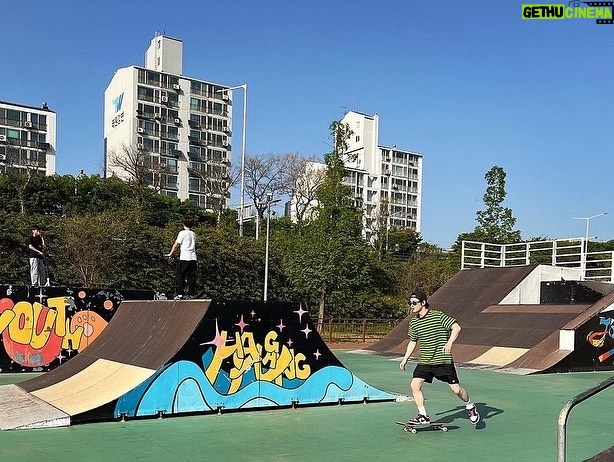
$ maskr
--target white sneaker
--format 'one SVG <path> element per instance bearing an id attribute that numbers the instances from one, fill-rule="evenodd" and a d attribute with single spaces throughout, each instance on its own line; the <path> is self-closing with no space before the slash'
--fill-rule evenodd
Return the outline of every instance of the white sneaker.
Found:
<path id="1" fill-rule="evenodd" d="M 474 406 L 468 409 L 467 410 L 470 422 L 474 425 L 476 425 L 480 420 L 480 415 L 475 405 Z"/>
<path id="2" fill-rule="evenodd" d="M 177 294 L 174 298 L 174 300 L 181 300 L 183 297 L 183 295 L 179 294 L 178 296 Z"/>

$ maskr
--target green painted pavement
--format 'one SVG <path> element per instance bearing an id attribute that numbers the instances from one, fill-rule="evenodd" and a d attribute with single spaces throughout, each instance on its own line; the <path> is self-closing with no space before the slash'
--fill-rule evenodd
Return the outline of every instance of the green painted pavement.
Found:
<path id="1" fill-rule="evenodd" d="M 0 461 L 90 462 L 101 461 L 194 461 L 213 460 L 246 461 L 321 461 L 391 460 L 515 461 L 556 461 L 557 417 L 565 402 L 578 393 L 606 379 L 610 373 L 575 373 L 523 376 L 480 370 L 459 368 L 460 380 L 480 407 L 484 420 L 476 429 L 468 422 L 462 404 L 449 390 L 447 385 L 437 382 L 426 386 L 427 408 L 431 418 L 454 418 L 450 432 L 424 431 L 414 435 L 404 432 L 394 421 L 407 419 L 417 414 L 413 402 L 352 404 L 266 411 L 243 412 L 180 418 L 98 423 L 61 428 L 0 432 Z M 614 437 L 609 430 L 614 390 L 608 389 L 575 408 L 570 415 L 568 438 L 568 461 L 579 461 L 589 458 L 614 444 Z M 413 364 L 409 364 L 407 372 L 400 371 L 397 359 L 337 351 L 337 356 L 350 370 L 368 383 L 387 391 L 406 394 Z M 9 383 L 32 378 L 31 374 L 0 374 L 0 383 Z"/>

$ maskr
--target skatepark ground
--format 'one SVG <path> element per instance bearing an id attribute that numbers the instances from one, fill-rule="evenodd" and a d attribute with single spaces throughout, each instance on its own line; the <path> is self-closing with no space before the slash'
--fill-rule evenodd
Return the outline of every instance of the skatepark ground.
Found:
<path id="1" fill-rule="evenodd" d="M 612 376 L 609 372 L 568 373 L 525 376 L 479 369 L 458 367 L 460 379 L 478 405 L 483 418 L 476 428 L 468 422 L 462 403 L 449 390 L 448 385 L 438 382 L 426 386 L 427 409 L 432 419 L 449 421 L 450 432 L 421 430 L 416 436 L 403 431 L 394 421 L 405 421 L 417 413 L 412 401 L 336 405 L 262 411 L 252 411 L 172 418 L 94 423 L 61 428 L 0 431 L 0 460 L 10 462 L 33 461 L 105 461 L 199 461 L 203 460 L 268 461 L 442 460 L 467 461 L 554 461 L 557 455 L 557 421 L 560 410 L 570 398 Z M 574 408 L 568 422 L 567 461 L 584 461 L 614 445 L 614 438 L 609 428 L 614 389 L 607 389 Z M 399 359 L 335 349 L 335 354 L 348 369 L 366 382 L 383 390 L 408 395 L 408 384 L 414 364 L 410 362 L 406 372 L 399 371 Z M 0 384 L 13 383 L 32 378 L 34 374 L 0 374 Z"/>

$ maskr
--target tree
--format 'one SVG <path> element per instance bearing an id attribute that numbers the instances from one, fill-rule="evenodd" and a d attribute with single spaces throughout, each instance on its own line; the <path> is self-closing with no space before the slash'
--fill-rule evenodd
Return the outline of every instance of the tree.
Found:
<path id="1" fill-rule="evenodd" d="M 521 232 L 512 230 L 517 220 L 513 216 L 511 209 L 502 205 L 506 196 L 505 183 L 506 173 L 500 166 L 494 166 L 484 175 L 488 185 L 483 198 L 486 209 L 477 212 L 476 217 L 478 224 L 473 231 L 459 234 L 452 248 L 453 252 L 449 258 L 459 270 L 461 266 L 462 250 L 462 241 L 469 241 L 482 242 L 496 244 L 506 244 L 517 243 L 521 241 Z M 498 255 L 488 255 L 496 259 Z"/>
<path id="2" fill-rule="evenodd" d="M 476 218 L 478 225 L 474 231 L 483 233 L 488 241 L 485 242 L 504 244 L 515 243 L 520 242 L 520 231 L 514 231 L 513 228 L 516 223 L 516 219 L 513 215 L 511 209 L 502 205 L 506 195 L 505 185 L 506 174 L 502 167 L 494 166 L 484 175 L 488 186 L 484 195 L 483 199 L 486 209 L 478 212 Z"/>
<path id="3" fill-rule="evenodd" d="M 191 161 L 188 170 L 190 176 L 200 180 L 201 193 L 203 192 L 212 199 L 211 203 L 214 205 L 213 210 L 219 221 L 226 204 L 225 198 L 230 196 L 230 190 L 239 182 L 240 176 L 240 167 L 236 166 L 230 168 L 228 163 L 223 161 L 217 161 L 213 159 L 208 159 L 205 161 L 197 162 Z"/>
<path id="4" fill-rule="evenodd" d="M 342 157 L 347 149 L 347 141 L 352 133 L 348 125 L 333 121 L 330 128 L 334 143 L 333 151 L 325 157 L 326 169 L 324 177 L 316 192 L 317 205 L 315 209 L 315 218 L 304 230 L 303 234 L 292 242 L 289 246 L 284 263 L 286 271 L 295 291 L 308 306 L 312 303 L 318 304 L 318 316 L 321 320 L 326 312 L 328 298 L 334 299 L 339 309 L 350 296 L 374 289 L 376 278 L 369 247 L 362 237 L 362 212 L 352 196 L 352 188 L 342 183 L 345 173 L 345 167 Z"/>
<path id="5" fill-rule="evenodd" d="M 427 243 L 421 243 L 408 264 L 403 264 L 403 270 L 398 272 L 402 275 L 397 285 L 400 289 L 396 294 L 407 300 L 413 289 L 418 288 L 423 290 L 428 294 L 432 294 L 437 290 L 458 271 L 458 267 L 454 263 L 449 257 L 448 253 L 435 245 Z"/>
<path id="6" fill-rule="evenodd" d="M 273 194 L 286 192 L 288 189 L 283 167 L 285 161 L 283 156 L 275 155 L 271 155 L 265 156 L 245 156 L 245 193 L 249 197 L 257 212 L 259 221 L 263 220 L 267 206 L 266 197 L 267 193 Z"/>
<path id="7" fill-rule="evenodd" d="M 285 154 L 284 169 L 283 173 L 286 178 L 285 184 L 290 188 L 287 192 L 291 194 L 293 200 L 291 204 L 292 209 L 291 213 L 297 224 L 298 232 L 300 233 L 304 224 L 309 223 L 313 218 L 312 212 L 315 210 L 317 195 L 317 190 L 324 180 L 325 175 L 325 171 L 315 157 L 302 157 L 297 153 Z"/>

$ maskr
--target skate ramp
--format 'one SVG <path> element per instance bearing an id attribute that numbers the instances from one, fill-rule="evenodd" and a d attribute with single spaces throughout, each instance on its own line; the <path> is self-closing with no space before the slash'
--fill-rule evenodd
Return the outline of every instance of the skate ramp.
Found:
<path id="1" fill-rule="evenodd" d="M 224 411 L 347 402 L 385 401 L 394 400 L 396 396 L 370 386 L 346 369 L 323 342 L 308 314 L 297 305 L 280 303 L 214 302 L 209 300 L 188 300 L 184 301 L 124 301 L 107 327 L 89 347 L 63 365 L 39 377 L 18 384 L 11 389 L 0 387 L 0 422 L 6 422 L 1 429 L 31 428 L 123 418 L 220 412 Z M 38 412 L 15 413 L 14 404 L 16 394 L 31 401 Z"/>
<path id="2" fill-rule="evenodd" d="M 470 365 L 533 372 L 614 369 L 614 339 L 610 335 L 614 321 L 607 313 L 614 310 L 614 288 L 613 284 L 565 280 L 562 274 L 568 277 L 574 273 L 558 273 L 553 268 L 541 266 L 526 266 L 509 268 L 483 268 L 461 271 L 429 298 L 430 305 L 455 317 L 463 328 L 454 346 L 455 362 Z M 370 349 L 379 353 L 401 355 L 406 352 L 409 317 L 394 328 L 389 335 Z M 417 357 L 419 350 L 412 355 Z"/>
<path id="3" fill-rule="evenodd" d="M 429 302 L 432 307 L 444 311 L 459 320 L 463 328 L 463 336 L 467 320 L 477 316 L 487 306 L 498 304 L 535 269 L 536 265 L 519 267 L 472 269 L 462 270 L 457 273 L 437 291 L 429 297 Z M 410 316 L 402 321 L 385 337 L 369 349 L 382 354 L 403 354 L 408 343 L 407 334 Z M 474 351 L 478 352 L 479 348 Z"/>

